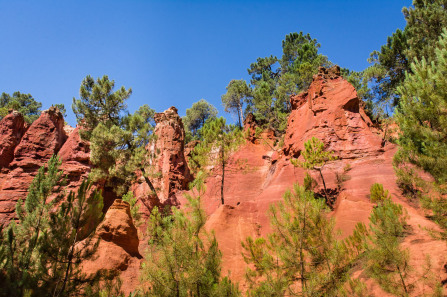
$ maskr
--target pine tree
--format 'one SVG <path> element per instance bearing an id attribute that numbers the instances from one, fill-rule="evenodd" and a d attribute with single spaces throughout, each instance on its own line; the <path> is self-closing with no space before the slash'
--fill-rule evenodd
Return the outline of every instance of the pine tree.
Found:
<path id="1" fill-rule="evenodd" d="M 16 208 L 18 223 L 13 222 L 4 230 L 0 250 L 0 282 L 2 286 L 1 296 L 81 296 L 87 283 L 93 283 L 93 278 L 87 279 L 80 271 L 79 265 L 81 261 L 91 255 L 95 248 L 94 244 L 89 245 L 91 240 L 86 240 L 84 248 L 74 247 L 78 242 L 88 236 L 100 221 L 102 214 L 102 198 L 100 194 L 91 190 L 91 184 L 86 181 L 82 183 L 77 195 L 70 193 L 66 198 L 62 190 L 64 185 L 63 172 L 59 169 L 60 161 L 58 157 L 54 156 L 49 160 L 47 168 L 41 167 L 30 186 L 27 197 L 24 203 L 19 199 Z"/>
<path id="2" fill-rule="evenodd" d="M 4 231 L 3 241 L 1 245 L 1 253 L 4 260 L 0 263 L 2 290 L 3 296 L 22 296 L 25 294 L 30 294 L 39 287 L 39 280 L 42 278 L 45 265 L 51 261 L 47 256 L 39 253 L 40 246 L 43 244 L 43 235 L 44 231 L 51 227 L 50 224 L 49 213 L 53 205 L 47 201 L 50 195 L 61 190 L 59 189 L 63 184 L 63 176 L 61 171 L 59 170 L 60 162 L 57 157 L 53 156 L 48 163 L 48 167 L 42 166 L 30 185 L 25 202 L 19 200 L 16 205 L 16 211 L 18 222 L 12 221 Z"/>
<path id="3" fill-rule="evenodd" d="M 50 261 L 45 267 L 45 273 L 41 280 L 46 285 L 42 288 L 44 292 L 52 292 L 52 296 L 80 296 L 87 285 L 91 287 L 98 281 L 101 275 L 87 276 L 83 273 L 80 266 L 82 262 L 91 258 L 96 251 L 99 243 L 99 239 L 92 236 L 92 233 L 100 222 L 103 216 L 102 210 L 103 206 L 102 195 L 97 191 L 92 189 L 92 182 L 88 180 L 84 180 L 81 184 L 76 194 L 71 192 L 57 209 L 57 211 L 50 214 L 50 222 L 51 228 L 42 233 L 42 245 L 39 250 L 41 254 L 49 255 Z M 83 239 L 82 245 L 77 244 Z"/>
<path id="4" fill-rule="evenodd" d="M 221 254 L 214 234 L 206 232 L 204 228 L 206 220 L 205 214 L 200 205 L 200 198 L 205 190 L 203 183 L 203 176 L 200 172 L 192 190 L 195 196 L 187 195 L 188 203 L 183 211 L 173 207 L 171 215 L 161 214 L 156 206 L 152 211 L 148 226 L 149 246 L 141 273 L 143 282 L 148 282 L 148 286 L 143 289 L 145 296 L 240 296 L 237 287 L 226 278 L 221 277 Z"/>
<path id="5" fill-rule="evenodd" d="M 131 96 L 131 89 L 127 90 L 123 87 L 113 93 L 115 83 L 106 76 L 95 81 L 88 75 L 82 83 L 80 90 L 81 99 L 73 99 L 73 110 L 82 128 L 81 136 L 91 142 L 91 153 L 90 158 L 95 167 L 92 172 L 92 181 L 105 181 L 105 185 L 113 188 L 118 196 L 127 193 L 131 182 L 135 179 L 135 174 L 137 170 L 141 171 L 143 177 L 151 190 L 151 195 L 157 195 L 156 190 L 152 183 L 151 178 L 154 174 L 151 170 L 149 154 L 146 150 L 146 146 L 154 138 L 152 133 L 155 125 L 153 117 L 155 113 L 148 105 L 143 105 L 133 114 L 126 112 L 126 100 Z"/>
<path id="6" fill-rule="evenodd" d="M 283 201 L 269 208 L 272 227 L 272 233 L 266 238 L 260 237 L 255 240 L 249 237 L 242 244 L 244 250 L 243 254 L 245 262 L 253 267 L 247 270 L 246 277 L 250 287 L 248 292 L 248 296 L 337 296 L 349 294 L 345 286 L 350 280 L 349 273 L 352 266 L 364 248 L 364 238 L 367 230 L 364 225 L 358 224 L 353 235 L 344 240 L 338 240 L 334 227 L 335 221 L 327 217 L 328 209 L 323 201 L 314 198 L 313 192 L 306 191 L 304 187 L 294 184 L 293 192 L 287 191 L 283 197 Z"/>
<path id="7" fill-rule="evenodd" d="M 243 109 L 244 103 L 248 101 L 252 94 L 251 90 L 245 81 L 246 80 L 232 80 L 226 88 L 227 92 L 223 95 L 221 97 L 222 102 L 224 106 L 226 112 L 234 112 L 238 118 L 239 127 L 242 127 L 244 120 Z"/>
<path id="8" fill-rule="evenodd" d="M 326 57 L 317 52 L 320 46 L 316 39 L 312 39 L 309 34 L 295 33 L 287 34 L 282 42 L 283 54 L 280 58 L 272 55 L 262 58 L 258 58 L 248 69 L 248 74 L 251 75 L 250 87 L 248 88 L 243 80 L 232 80 L 227 87 L 227 93 L 221 98 L 226 109 L 236 109 L 239 114 L 241 124 L 242 120 L 242 110 L 243 100 L 246 104 L 245 114 L 253 113 L 256 118 L 263 129 L 269 128 L 275 131 L 277 135 L 281 135 L 284 131 L 287 125 L 287 117 L 291 110 L 290 101 L 290 96 L 307 89 L 311 82 L 313 75 L 317 73 L 319 66 L 327 66 L 331 64 Z"/>
<path id="9" fill-rule="evenodd" d="M 444 0 L 413 0 L 413 7 L 404 7 L 402 10 L 407 23 L 403 31 L 399 29 L 387 38 L 387 43 L 381 47 L 380 51 L 373 51 L 369 60 L 373 65 L 365 70 L 365 77 L 374 82 L 374 92 L 378 101 L 383 102 L 387 105 L 397 106 L 401 95 L 397 90 L 402 84 L 405 79 L 405 72 L 412 73 L 410 65 L 415 59 L 421 60 L 424 56 L 428 64 L 437 59 L 434 51 L 437 42 L 443 30 L 447 25 L 447 2 Z"/>
<path id="10" fill-rule="evenodd" d="M 389 199 L 391 198 L 389 194 L 388 190 L 384 189 L 382 184 L 378 183 L 375 183 L 371 186 L 370 191 L 370 198 L 371 202 L 376 203 L 380 203 L 387 199 Z"/>
<path id="11" fill-rule="evenodd" d="M 0 97 L 0 120 L 8 114 L 8 109 L 13 109 L 20 112 L 24 117 L 25 121 L 30 124 L 38 118 L 40 114 L 40 110 L 42 106 L 41 102 L 36 101 L 30 94 L 25 94 L 18 92 L 14 92 L 12 96 L 6 93 L 2 93 Z"/>
<path id="12" fill-rule="evenodd" d="M 185 130 L 191 132 L 194 137 L 200 138 L 199 132 L 200 130 L 206 122 L 206 121 L 211 120 L 216 118 L 218 112 L 216 108 L 205 100 L 202 99 L 192 104 L 191 108 L 186 110 L 186 116 L 182 118 Z"/>
<path id="13" fill-rule="evenodd" d="M 310 169 L 317 170 L 319 173 L 323 184 L 326 202 L 329 206 L 329 199 L 325 181 L 322 173 L 325 165 L 327 162 L 337 159 L 333 156 L 333 152 L 324 151 L 324 143 L 317 138 L 313 137 L 304 143 L 304 149 L 301 153 L 304 159 L 303 163 L 297 160 L 292 160 L 292 164 L 296 166 L 300 166 L 306 169 Z"/>
<path id="14" fill-rule="evenodd" d="M 369 244 L 367 245 L 366 256 L 367 260 L 366 265 L 366 269 L 369 275 L 377 281 L 385 291 L 401 296 L 405 296 L 409 295 L 411 288 L 408 283 L 407 278 L 411 268 L 409 264 L 409 250 L 400 248 L 400 242 L 404 236 L 406 221 L 406 214 L 401 205 L 393 203 L 388 196 L 380 202 L 373 210 L 370 217 L 370 227 Z"/>
<path id="15" fill-rule="evenodd" d="M 227 169 L 227 165 L 230 159 L 231 154 L 240 146 L 244 139 L 241 130 L 231 125 L 226 125 L 226 120 L 221 117 L 214 120 L 207 122 L 201 130 L 203 140 L 200 144 L 196 146 L 193 152 L 193 160 L 198 166 L 202 170 L 209 166 L 216 166 L 222 171 L 221 188 L 221 202 L 223 206 L 225 204 L 224 199 L 225 173 Z"/>
<path id="16" fill-rule="evenodd" d="M 402 162 L 409 161 L 433 175 L 437 182 L 441 184 L 447 182 L 447 143 L 445 140 L 447 136 L 447 85 L 444 78 L 447 67 L 447 31 L 444 31 L 435 50 L 436 58 L 436 62 L 428 63 L 425 58 L 411 64 L 412 74 L 407 75 L 403 85 L 399 89 L 402 99 L 396 114 L 396 119 L 399 125 L 401 132 L 399 139 L 400 149 L 396 158 Z"/>

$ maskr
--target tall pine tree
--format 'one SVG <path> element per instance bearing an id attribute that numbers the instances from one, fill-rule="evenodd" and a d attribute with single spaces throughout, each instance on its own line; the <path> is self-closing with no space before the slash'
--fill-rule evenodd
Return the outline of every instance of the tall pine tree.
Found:
<path id="1" fill-rule="evenodd" d="M 270 207 L 270 215 L 273 232 L 269 234 L 267 238 L 262 237 L 255 239 L 248 237 L 242 245 L 244 249 L 243 255 L 246 262 L 251 267 L 247 270 L 246 277 L 249 285 L 248 296 L 335 296 L 350 295 L 345 285 L 350 282 L 350 270 L 363 249 L 366 227 L 362 224 L 358 224 L 353 235 L 344 240 L 338 240 L 334 227 L 334 220 L 327 217 L 328 209 L 323 201 L 315 198 L 312 192 L 308 191 L 303 187 L 295 184 L 293 190 L 285 193 L 281 202 Z"/>

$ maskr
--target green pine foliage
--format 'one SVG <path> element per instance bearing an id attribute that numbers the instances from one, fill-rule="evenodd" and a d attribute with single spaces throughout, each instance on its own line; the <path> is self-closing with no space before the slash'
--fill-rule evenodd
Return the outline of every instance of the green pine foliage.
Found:
<path id="1" fill-rule="evenodd" d="M 220 169 L 222 173 L 221 186 L 221 203 L 224 204 L 225 173 L 232 153 L 241 145 L 244 140 L 242 131 L 238 128 L 232 125 L 227 125 L 224 118 L 220 117 L 206 123 L 201 130 L 201 134 L 203 139 L 194 149 L 190 163 L 193 170 L 205 170 L 210 166 L 216 167 Z"/>
<path id="2" fill-rule="evenodd" d="M 324 150 L 324 143 L 316 137 L 313 137 L 304 143 L 304 149 L 301 153 L 304 159 L 301 163 L 299 160 L 290 160 L 294 166 L 299 166 L 305 169 L 317 170 L 319 173 L 322 180 L 325 195 L 326 203 L 329 203 L 329 199 L 327 190 L 326 185 L 323 174 L 323 169 L 327 162 L 331 161 L 336 159 L 332 152 Z M 306 185 L 309 183 L 306 181 Z"/>
<path id="3" fill-rule="evenodd" d="M 99 123 L 107 123 L 110 125 L 119 125 L 120 123 L 121 113 L 127 108 L 126 101 L 132 93 L 131 89 L 126 90 L 123 86 L 118 90 L 114 92 L 113 91 L 115 84 L 114 80 L 110 81 L 107 75 L 97 79 L 96 82 L 89 74 L 82 82 L 80 89 L 80 99 L 73 98 L 73 102 L 72 109 L 76 116 L 78 122 L 82 125 L 84 133 L 84 137 L 89 140 L 92 132 Z"/>
<path id="4" fill-rule="evenodd" d="M 63 178 L 62 174 L 59 170 L 60 162 L 57 157 L 53 157 L 49 160 L 47 168 L 41 167 L 30 185 L 28 193 L 25 202 L 18 200 L 16 207 L 16 211 L 18 222 L 12 221 L 4 231 L 0 252 L 3 261 L 0 263 L 2 290 L 3 296 L 22 296 L 28 292 L 30 293 L 39 287 L 39 281 L 42 276 L 45 269 L 44 265 L 49 262 L 47 255 L 40 255 L 39 250 L 43 242 L 43 232 L 51 227 L 50 222 L 49 214 L 52 204 L 48 203 L 47 198 L 54 192 L 60 191 L 58 189 L 63 183 Z"/>
<path id="5" fill-rule="evenodd" d="M 24 117 L 26 122 L 29 124 L 36 120 L 39 116 L 41 111 L 42 104 L 34 99 L 30 94 L 25 94 L 18 92 L 14 92 L 12 96 L 6 93 L 2 93 L 0 97 L 0 120 L 8 114 L 9 109 L 13 109 L 21 113 Z"/>
<path id="6" fill-rule="evenodd" d="M 141 225 L 142 223 L 141 219 L 140 206 L 141 205 L 137 204 L 137 200 L 134 196 L 132 191 L 129 191 L 129 192 L 122 196 L 122 200 L 129 203 L 131 215 L 134 223 L 137 227 Z"/>
<path id="7" fill-rule="evenodd" d="M 82 296 L 86 291 L 87 287 L 95 283 L 96 277 L 88 278 L 80 272 L 80 262 L 89 258 L 95 250 L 97 244 L 90 244 L 93 239 L 87 238 L 102 218 L 102 197 L 97 191 L 91 191 L 91 183 L 84 181 L 81 185 L 77 195 L 70 193 L 66 198 L 62 190 L 64 185 L 63 173 L 59 168 L 61 163 L 58 157 L 54 156 L 49 161 L 47 167 L 41 167 L 29 188 L 25 203 L 19 200 L 16 207 L 18 222 L 12 221 L 3 233 L 0 249 L 0 272 L 1 296 Z M 85 246 L 81 248 L 75 244 L 86 237 Z"/>
<path id="8" fill-rule="evenodd" d="M 409 251 L 400 247 L 400 243 L 404 236 L 407 216 L 406 213 L 401 205 L 393 203 L 389 197 L 380 202 L 373 210 L 370 217 L 370 228 L 369 243 L 366 252 L 366 270 L 369 275 L 376 280 L 385 291 L 400 296 L 408 296 L 412 289 L 408 281 L 408 277 L 412 269 L 409 263 Z"/>
<path id="9" fill-rule="evenodd" d="M 252 91 L 247 84 L 246 81 L 241 79 L 242 80 L 231 80 L 226 88 L 227 92 L 223 95 L 221 97 L 222 102 L 226 112 L 232 112 L 236 114 L 238 121 L 239 127 L 242 127 L 244 120 L 243 107 L 244 109 L 244 103 L 246 104 L 252 96 Z"/>
<path id="10" fill-rule="evenodd" d="M 143 105 L 133 114 L 128 113 L 126 109 L 126 101 L 131 94 L 131 89 L 126 90 L 123 86 L 118 91 L 113 91 L 115 83 L 106 76 L 95 80 L 88 75 L 82 83 L 80 90 L 81 99 L 73 99 L 73 110 L 82 129 L 81 137 L 90 141 L 91 154 L 90 159 L 95 166 L 91 174 L 93 181 L 104 181 L 105 185 L 113 188 L 118 195 L 122 195 L 128 192 L 130 184 L 135 178 L 137 169 L 143 173 L 143 177 L 152 191 L 151 195 L 156 195 L 156 190 L 152 183 L 151 179 L 155 173 L 151 171 L 150 160 L 146 148 L 149 142 L 154 140 L 153 131 L 155 124 L 153 119 L 155 112 L 147 105 Z"/>
<path id="11" fill-rule="evenodd" d="M 207 121 L 211 120 L 216 118 L 218 112 L 216 108 L 205 100 L 202 99 L 192 104 L 191 108 L 186 110 L 186 116 L 182 118 L 185 127 L 186 133 L 191 133 L 193 138 L 200 139 L 200 130 Z"/>
<path id="12" fill-rule="evenodd" d="M 101 275 L 88 276 L 83 273 L 81 269 L 81 262 L 93 257 L 97 249 L 99 243 L 99 239 L 92 236 L 92 234 L 103 217 L 102 209 L 103 207 L 103 201 L 100 192 L 92 190 L 92 183 L 88 180 L 83 180 L 76 194 L 71 191 L 55 212 L 50 213 L 50 222 L 51 228 L 42 233 L 42 239 L 41 254 L 46 254 L 50 256 L 50 261 L 45 267 L 45 273 L 41 280 L 47 284 L 42 288 L 44 292 L 52 292 L 52 296 L 89 296 L 91 292 L 88 293 L 86 287 L 91 287 L 99 281 Z M 82 245 L 76 245 L 80 240 L 84 240 Z"/>
<path id="13" fill-rule="evenodd" d="M 445 83 L 444 74 L 447 70 L 447 33 L 445 30 L 435 50 L 436 58 L 436 62 L 430 63 L 424 58 L 411 64 L 412 74 L 408 74 L 403 84 L 399 89 L 402 98 L 396 113 L 396 119 L 401 130 L 401 134 L 399 138 L 400 150 L 397 157 L 402 161 L 408 161 L 423 169 L 433 175 L 437 182 L 444 183 L 447 181 L 447 143 L 445 140 L 447 136 L 447 84 Z"/>
<path id="14" fill-rule="evenodd" d="M 388 105 L 397 106 L 401 95 L 397 90 L 402 84 L 405 79 L 405 73 L 413 71 L 410 66 L 414 59 L 421 60 L 424 56 L 428 64 L 437 60 L 435 50 L 436 44 L 442 32 L 443 28 L 447 27 L 447 2 L 444 0 L 413 0 L 413 7 L 403 7 L 403 13 L 407 23 L 404 30 L 397 29 L 392 35 L 388 37 L 386 44 L 381 47 L 380 51 L 374 51 L 369 60 L 373 65 L 365 70 L 365 77 L 369 80 L 374 83 L 373 91 L 376 99 Z"/>
<path id="15" fill-rule="evenodd" d="M 232 111 L 237 113 L 240 125 L 243 122 L 244 114 L 253 113 L 255 117 L 263 129 L 269 128 L 275 131 L 278 136 L 283 134 L 287 124 L 287 117 L 291 110 L 290 101 L 290 95 L 296 94 L 307 89 L 311 82 L 313 75 L 317 73 L 319 66 L 327 66 L 331 65 L 326 56 L 319 53 L 320 44 L 308 34 L 298 33 L 289 33 L 282 42 L 283 55 L 279 58 L 272 55 L 262 58 L 258 58 L 248 69 L 248 73 L 251 77 L 250 86 L 243 80 L 233 80 L 228 84 L 226 93 L 222 97 L 222 102 L 226 111 Z M 245 105 L 245 111 L 242 110 Z"/>
<path id="16" fill-rule="evenodd" d="M 391 198 L 389 194 L 388 190 L 384 189 L 382 184 L 378 183 L 375 183 L 371 186 L 370 191 L 370 198 L 371 202 L 375 203 L 379 203 L 385 201 L 383 200 L 389 199 Z"/>
<path id="17" fill-rule="evenodd" d="M 366 227 L 362 224 L 358 224 L 353 235 L 344 240 L 339 240 L 334 227 L 335 221 L 327 216 L 329 210 L 323 201 L 315 198 L 313 193 L 295 183 L 293 190 L 285 193 L 281 202 L 270 207 L 270 215 L 272 231 L 266 238 L 262 237 L 255 239 L 249 237 L 242 243 L 244 260 L 249 266 L 246 274 L 246 278 L 249 285 L 248 296 L 351 296 L 361 289 L 361 283 L 350 280 L 350 270 L 363 250 Z"/>
<path id="18" fill-rule="evenodd" d="M 217 241 L 213 233 L 208 233 L 205 229 L 206 216 L 200 205 L 201 196 L 205 190 L 203 183 L 203 176 L 200 172 L 199 179 L 195 181 L 193 190 L 194 196 L 186 195 L 188 202 L 183 211 L 173 207 L 170 215 L 163 214 L 155 207 L 152 211 L 148 224 L 148 233 L 149 237 L 148 248 L 141 274 L 143 286 L 140 295 L 145 296 L 227 296 L 240 296 L 237 286 L 226 277 L 221 277 L 221 253 L 218 247 Z"/>

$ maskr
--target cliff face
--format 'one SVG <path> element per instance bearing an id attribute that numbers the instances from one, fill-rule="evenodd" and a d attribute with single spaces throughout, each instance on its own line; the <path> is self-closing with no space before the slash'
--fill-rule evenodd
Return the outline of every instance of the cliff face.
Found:
<path id="1" fill-rule="evenodd" d="M 369 199 L 369 189 L 373 183 L 382 183 L 391 194 L 394 201 L 402 205 L 408 213 L 409 234 L 403 239 L 402 247 L 410 249 L 410 262 L 418 271 L 424 264 L 426 255 L 430 253 L 434 273 L 442 279 L 447 279 L 445 268 L 447 251 L 445 243 L 430 236 L 426 229 L 438 229 L 437 225 L 427 219 L 423 211 L 406 201 L 397 185 L 392 163 L 392 158 L 398 147 L 392 144 L 382 145 L 381 138 L 362 109 L 355 89 L 341 77 L 338 68 L 320 69 L 307 92 L 291 97 L 292 111 L 289 118 L 283 147 L 272 148 L 274 135 L 270 132 L 257 133 L 255 118 L 247 117 L 245 127 L 248 140 L 231 158 L 225 173 L 225 206 L 220 204 L 220 186 L 222 175 L 219 168 L 215 168 L 206 181 L 207 192 L 201 199 L 208 217 L 206 228 L 214 230 L 223 256 L 223 272 L 231 271 L 231 278 L 245 288 L 244 277 L 246 266 L 241 255 L 242 250 L 241 243 L 248 236 L 266 235 L 271 229 L 268 216 L 268 209 L 271 204 L 280 201 L 284 192 L 297 182 L 302 183 L 306 171 L 291 165 L 290 158 L 299 158 L 305 142 L 313 136 L 323 141 L 327 150 L 333 151 L 340 158 L 326 165 L 323 172 L 328 188 L 338 188 L 338 195 L 330 214 L 335 220 L 342 237 L 350 235 L 357 222 L 368 223 L 370 213 L 374 206 Z M 16 200 L 25 198 L 28 187 L 38 168 L 48 161 L 52 154 L 59 153 L 62 160 L 62 168 L 68 177 L 68 190 L 75 189 L 91 169 L 89 144 L 79 138 L 79 129 L 64 129 L 62 117 L 54 110 L 48 110 L 27 129 L 22 116 L 13 112 L 0 122 L 0 155 L 0 224 L 6 223 L 13 218 Z M 175 108 L 171 107 L 164 112 L 156 114 L 155 141 L 148 146 L 148 154 L 152 159 L 150 171 L 156 173 L 150 178 L 157 191 L 154 196 L 143 178 L 139 178 L 132 187 L 143 217 L 148 216 L 153 206 L 177 205 L 182 208 L 186 202 L 183 196 L 192 177 L 186 162 L 184 142 L 185 136 L 182 122 Z M 123 281 L 123 288 L 126 293 L 136 289 L 141 258 L 146 242 L 138 233 L 132 221 L 128 203 L 112 199 L 104 220 L 97 228 L 96 234 L 101 240 L 95 260 L 84 263 L 85 273 L 93 273 L 99 270 L 118 271 Z M 375 282 L 367 278 L 360 268 L 354 275 L 365 281 L 370 292 L 378 296 L 387 296 Z M 321 186 L 321 180 L 317 172 L 310 172 Z M 345 174 L 344 182 L 337 179 L 337 175 Z M 422 288 L 417 288 L 415 295 L 422 294 Z M 351 170 L 344 171 L 348 163 Z"/>
<path id="2" fill-rule="evenodd" d="M 20 142 L 23 135 L 26 131 L 25 121 L 23 115 L 17 112 L 11 111 L 5 118 L 0 121 L 0 136 L 1 134 L 0 143 L 0 169 L 7 167 L 13 161 L 14 157 L 14 151 L 16 147 Z"/>
<path id="3" fill-rule="evenodd" d="M 348 82 L 341 77 L 337 68 L 323 69 L 315 77 L 308 91 L 291 98 L 293 109 L 289 118 L 283 148 L 273 149 L 267 143 L 254 141 L 253 134 L 248 132 L 248 141 L 232 157 L 225 173 L 225 206 L 220 204 L 220 192 L 221 172 L 217 168 L 206 181 L 207 191 L 202 200 L 208 218 L 206 226 L 210 230 L 214 230 L 223 256 L 223 272 L 231 271 L 231 278 L 241 283 L 242 289 L 246 288 L 244 276 L 246 269 L 246 265 L 241 255 L 242 248 L 240 243 L 248 236 L 255 237 L 266 234 L 271 231 L 268 215 L 269 206 L 280 201 L 285 191 L 292 188 L 294 183 L 303 183 L 305 170 L 292 165 L 289 159 L 299 157 L 305 141 L 312 137 L 317 137 L 324 142 L 327 150 L 334 151 L 340 158 L 325 165 L 323 173 L 328 188 L 336 188 L 339 192 L 330 215 L 336 220 L 336 229 L 340 230 L 343 237 L 350 235 L 358 221 L 368 224 L 370 213 L 374 206 L 368 198 L 371 184 L 380 183 L 391 193 L 393 201 L 402 205 L 409 214 L 408 223 L 412 232 L 404 240 L 402 246 L 410 249 L 410 264 L 420 271 L 426 255 L 430 255 L 433 265 L 433 272 L 442 279 L 447 278 L 444 265 L 447 261 L 447 249 L 444 242 L 433 239 L 424 228 L 440 230 L 436 224 L 427 219 L 422 209 L 413 207 L 402 195 L 397 185 L 392 163 L 392 158 L 398 147 L 392 144 L 381 146 L 381 137 L 370 125 L 370 120 L 359 105 L 359 100 L 355 90 Z M 369 292 L 376 296 L 387 296 L 374 281 L 368 279 L 360 268 L 354 275 L 366 282 Z M 321 188 L 322 182 L 317 172 L 310 172 Z M 345 174 L 345 180 L 341 182 L 337 179 L 337 175 Z M 415 296 L 422 294 L 422 287 L 418 287 L 415 292 Z M 187 202 L 178 194 L 178 199 L 182 204 Z M 250 123 L 246 128 L 249 132 L 254 129 Z M 345 173 L 347 163 L 351 169 Z"/>
<path id="4" fill-rule="evenodd" d="M 150 178 L 156 190 L 156 196 L 152 194 L 149 185 L 141 178 L 132 188 L 135 196 L 141 202 L 141 209 L 144 216 L 148 216 L 151 210 L 154 206 L 173 205 L 177 205 L 175 193 L 180 190 L 186 190 L 193 178 L 190 172 L 185 156 L 185 134 L 182 120 L 178 114 L 176 107 L 171 107 L 164 112 L 155 114 L 155 118 L 156 126 L 154 131 L 155 137 L 154 142 L 149 144 L 148 148 L 148 153 L 151 160 L 151 167 L 147 171 L 155 173 Z"/>
<path id="5" fill-rule="evenodd" d="M 14 216 L 16 202 L 20 199 L 25 199 L 29 185 L 36 174 L 38 169 L 50 159 L 52 155 L 58 153 L 67 138 L 64 128 L 64 121 L 60 112 L 54 108 L 50 108 L 49 110 L 43 111 L 41 115 L 26 131 L 14 150 L 13 159 L 5 170 L 0 175 L 0 225 L 8 223 Z M 16 135 L 14 139 L 18 140 L 17 136 L 21 134 L 24 126 L 20 124 L 20 116 L 13 114 L 6 117 L 0 122 L 0 126 L 4 126 L 6 123 L 11 122 L 11 117 L 17 117 L 17 121 L 19 125 L 12 126 L 9 135 Z"/>
<path id="6" fill-rule="evenodd" d="M 354 87 L 340 76 L 340 71 L 338 65 L 328 69 L 320 68 L 319 73 L 313 77 L 313 81 L 307 91 L 291 98 L 292 111 L 289 117 L 287 130 L 284 140 L 285 144 L 284 151 L 286 155 L 298 157 L 306 141 L 312 137 L 317 137 L 325 143 L 327 150 L 334 151 L 337 156 L 344 159 L 349 159 L 377 155 L 383 151 L 381 147 L 381 139 L 370 129 L 371 122 L 360 105 L 360 101 Z"/>

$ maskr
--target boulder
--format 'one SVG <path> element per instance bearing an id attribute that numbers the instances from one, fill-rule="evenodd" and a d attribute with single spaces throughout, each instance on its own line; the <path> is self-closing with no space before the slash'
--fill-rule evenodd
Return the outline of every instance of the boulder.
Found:
<path id="1" fill-rule="evenodd" d="M 380 154 L 382 150 L 380 137 L 371 130 L 371 122 L 360 105 L 360 100 L 354 87 L 347 81 L 340 76 L 340 70 L 337 65 L 329 69 L 320 67 L 319 73 L 314 76 L 308 91 L 290 97 L 292 110 L 288 120 L 288 124 L 284 140 L 284 153 L 293 157 L 298 157 L 306 141 L 312 137 L 317 137 L 325 143 L 327 150 L 334 151 L 339 158 L 350 159 Z"/>
<path id="2" fill-rule="evenodd" d="M 8 167 L 14 158 L 14 151 L 17 145 L 19 144 L 22 137 L 26 131 L 26 127 L 23 115 L 16 111 L 9 111 L 11 112 L 0 121 L 0 169 L 3 168 Z"/>

